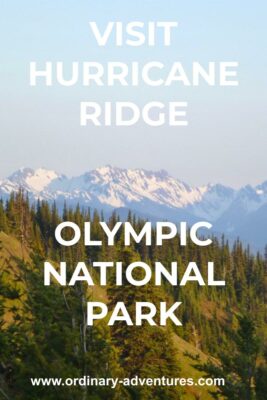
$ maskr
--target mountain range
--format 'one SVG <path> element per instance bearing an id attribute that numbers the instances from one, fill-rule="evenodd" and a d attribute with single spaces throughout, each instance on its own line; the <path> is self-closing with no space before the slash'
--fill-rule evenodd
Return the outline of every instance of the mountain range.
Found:
<path id="1" fill-rule="evenodd" d="M 223 233 L 230 238 L 238 237 L 246 243 L 250 244 L 253 248 L 262 250 L 267 242 L 267 181 L 255 187 L 248 185 L 237 190 L 220 184 L 210 184 L 194 187 L 170 176 L 166 171 L 162 170 L 155 172 L 142 169 L 125 169 L 108 166 L 104 166 L 75 177 L 69 178 L 54 171 L 41 168 L 36 169 L 22 168 L 15 172 L 7 178 L 0 180 L 0 198 L 7 199 L 13 191 L 17 191 L 21 188 L 28 192 L 31 201 L 39 199 L 46 200 L 50 202 L 55 201 L 61 209 L 65 201 L 70 205 L 74 206 L 78 203 L 82 206 L 94 208 L 101 210 L 107 215 L 115 209 L 123 217 L 131 210 L 138 215 L 153 221 L 165 219 L 176 222 L 184 220 L 190 224 L 200 220 L 206 220 L 212 223 L 214 232 Z"/>

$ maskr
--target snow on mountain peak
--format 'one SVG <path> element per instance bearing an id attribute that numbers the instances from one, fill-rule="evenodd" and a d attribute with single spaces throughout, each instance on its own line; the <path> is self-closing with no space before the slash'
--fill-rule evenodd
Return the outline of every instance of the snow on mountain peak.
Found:
<path id="1" fill-rule="evenodd" d="M 126 207 L 133 202 L 150 201 L 173 208 L 174 207 L 182 207 L 195 201 L 202 196 L 198 189 L 191 188 L 190 186 L 170 176 L 166 171 L 162 170 L 154 172 L 143 169 L 125 169 L 113 167 L 108 165 L 89 172 L 84 175 L 84 182 L 88 191 L 95 194 L 102 203 L 109 204 L 115 207 Z"/>
<path id="2" fill-rule="evenodd" d="M 167 207 L 173 210 L 177 208 L 182 209 L 188 209 L 198 216 L 204 216 L 213 220 L 222 210 L 226 208 L 229 202 L 232 198 L 232 190 L 221 185 L 210 185 L 198 187 L 192 187 L 183 182 L 176 179 L 171 176 L 164 170 L 160 170 L 155 172 L 143 169 L 124 169 L 108 165 L 97 168 L 77 177 L 60 179 L 62 177 L 53 171 L 40 168 L 35 170 L 28 168 L 22 168 L 9 177 L 5 184 L 0 186 L 5 193 L 9 193 L 17 187 L 23 187 L 35 196 L 50 199 L 57 199 L 58 196 L 79 201 L 93 202 L 93 200 L 101 204 L 111 207 L 144 207 L 141 205 L 150 203 L 162 207 Z"/>
<path id="3" fill-rule="evenodd" d="M 42 168 L 35 169 L 27 168 L 22 168 L 13 173 L 9 178 L 0 180 L 0 196 L 3 200 L 8 199 L 11 193 L 17 191 L 21 188 L 28 192 L 30 201 L 35 201 L 39 198 L 50 202 L 55 200 L 60 208 L 66 200 L 70 206 L 74 206 L 78 203 L 82 206 L 96 208 L 108 213 L 117 208 L 131 209 L 135 213 L 143 218 L 160 219 L 176 221 L 181 218 L 192 222 L 200 218 L 206 220 L 211 221 L 215 231 L 229 233 L 239 236 L 243 236 L 258 246 L 264 246 L 266 241 L 267 201 L 267 181 L 254 187 L 247 185 L 238 190 L 219 184 L 209 184 L 196 187 L 191 186 L 173 177 L 163 170 L 153 171 L 142 169 L 124 169 L 107 165 L 87 172 L 79 176 L 68 178 L 53 171 Z M 262 227 L 262 235 L 257 235 L 259 223 Z M 250 235 L 251 225 L 254 229 Z"/>
<path id="4" fill-rule="evenodd" d="M 29 190 L 36 192 L 40 192 L 44 190 L 52 181 L 59 178 L 59 176 L 56 172 L 52 170 L 48 170 L 44 168 L 39 168 L 35 170 L 28 168 L 23 167 L 19 169 L 10 176 L 9 175 L 8 181 L 18 185 L 23 188 Z"/>
<path id="5" fill-rule="evenodd" d="M 21 168 L 7 179 L 0 182 L 0 194 L 6 195 L 22 187 L 31 194 L 33 199 L 40 198 L 49 200 L 65 199 L 86 204 L 95 207 L 124 207 L 139 210 L 152 212 L 163 208 L 170 211 L 174 211 L 178 209 L 188 212 L 198 218 L 205 218 L 211 221 L 218 219 L 232 204 L 236 204 L 249 212 L 258 209 L 262 204 L 267 203 L 267 182 L 254 188 L 248 185 L 238 191 L 220 184 L 209 184 L 197 187 L 193 187 L 172 177 L 165 170 L 153 171 L 142 169 L 124 169 L 107 165 L 87 172 L 78 177 L 68 178 L 53 171 L 42 168 L 34 170 L 30 168 Z"/>
<path id="6" fill-rule="evenodd" d="M 54 180 L 58 178 L 58 174 L 54 171 L 52 170 L 48 170 L 41 168 L 35 170 L 33 175 L 29 176 L 26 178 L 26 182 L 28 186 L 39 192 L 43 190 L 46 187 Z"/>

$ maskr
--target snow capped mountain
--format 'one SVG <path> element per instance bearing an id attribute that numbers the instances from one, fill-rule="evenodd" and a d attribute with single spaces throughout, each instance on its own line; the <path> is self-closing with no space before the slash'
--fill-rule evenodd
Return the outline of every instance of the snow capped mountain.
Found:
<path id="1" fill-rule="evenodd" d="M 63 178 L 63 176 L 58 174 L 54 171 L 41 168 L 34 170 L 30 168 L 22 168 L 15 172 L 6 179 L 0 182 L 0 190 L 10 194 L 11 191 L 18 190 L 20 187 L 30 192 L 38 194 L 44 190 L 51 182 L 55 180 L 59 180 Z"/>
<path id="2" fill-rule="evenodd" d="M 191 188 L 187 185 L 169 176 L 166 171 L 153 172 L 140 169 L 122 169 L 106 166 L 95 170 L 85 174 L 85 180 L 87 184 L 86 189 L 97 195 L 99 199 L 102 203 L 111 205 L 114 207 L 124 207 L 133 202 L 141 202 L 145 199 L 153 202 L 171 207 L 182 207 L 197 200 L 200 195 L 199 191 Z"/>
<path id="3" fill-rule="evenodd" d="M 34 170 L 30 168 L 22 168 L 7 178 L 0 181 L 0 197 L 6 200 L 12 191 L 17 191 L 21 188 L 28 192 L 30 200 L 43 199 L 49 201 L 56 200 L 60 208 L 65 201 L 72 206 L 78 203 L 83 206 L 88 206 L 110 212 L 114 209 L 122 210 L 130 209 L 138 214 L 151 219 L 167 219 L 177 221 L 184 219 L 190 223 L 200 219 L 211 221 L 216 231 L 246 238 L 253 241 L 257 236 L 257 242 L 267 243 L 267 238 L 264 225 L 262 235 L 256 234 L 251 238 L 251 229 L 257 230 L 257 226 L 267 219 L 267 181 L 255 187 L 248 185 L 238 190 L 218 184 L 209 184 L 204 186 L 194 187 L 172 177 L 164 170 L 154 172 L 141 169 L 125 169 L 105 166 L 88 172 L 80 176 L 69 178 L 54 171 L 41 168 Z"/>
<path id="4" fill-rule="evenodd" d="M 222 213 L 226 211 L 234 199 L 236 195 L 236 191 L 234 189 L 218 184 L 208 184 L 207 186 L 203 186 L 198 189 L 201 191 L 202 196 L 198 201 L 193 204 L 191 210 L 193 214 L 199 217 L 212 221 L 216 220 Z"/>

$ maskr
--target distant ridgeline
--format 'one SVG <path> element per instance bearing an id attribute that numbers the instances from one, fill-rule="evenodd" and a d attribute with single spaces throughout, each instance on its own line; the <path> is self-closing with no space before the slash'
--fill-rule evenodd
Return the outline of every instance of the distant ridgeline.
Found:
<path id="1" fill-rule="evenodd" d="M 247 185 L 237 190 L 221 184 L 210 184 L 194 187 L 172 177 L 165 171 L 149 171 L 142 169 L 125 169 L 109 166 L 105 166 L 84 173 L 79 176 L 69 178 L 52 170 L 40 168 L 34 170 L 30 168 L 23 168 L 15 172 L 7 178 L 0 181 L 0 198 L 7 200 L 13 191 L 17 192 L 21 189 L 28 193 L 31 203 L 41 199 L 48 201 L 51 205 L 55 201 L 61 214 L 65 204 L 74 208 L 79 204 L 81 208 L 89 207 L 103 213 L 106 220 L 110 217 L 115 208 L 122 221 L 126 220 L 129 210 L 138 217 L 152 222 L 168 220 L 173 222 L 186 221 L 190 226 L 201 220 L 212 222 L 213 227 L 212 231 L 217 237 L 224 233 L 232 243 L 238 236 L 244 244 L 249 244 L 254 252 L 260 249 L 262 253 L 267 242 L 266 226 L 267 222 L 267 182 L 263 183 L 254 187 Z"/>
<path id="2" fill-rule="evenodd" d="M 264 375 L 264 346 L 266 342 L 266 259 L 258 254 L 254 256 L 237 241 L 231 248 L 223 237 L 219 240 L 214 237 L 204 246 L 200 246 L 197 240 L 204 243 L 207 239 L 195 237 L 193 231 L 174 234 L 165 241 L 170 232 L 146 225 L 144 221 L 129 213 L 127 220 L 129 228 L 122 227 L 116 213 L 112 214 L 104 230 L 100 223 L 102 219 L 97 211 L 83 210 L 78 206 L 74 209 L 65 207 L 61 216 L 58 212 L 56 204 L 52 205 L 45 201 L 31 204 L 22 192 L 12 194 L 5 204 L 0 201 L 0 322 L 4 328 L 0 333 L 0 353 L 4 378 L 3 388 L 12 398 L 27 399 L 34 393 L 40 399 L 53 399 L 52 388 L 47 388 L 44 394 L 41 389 L 25 388 L 22 377 L 41 376 L 81 376 L 85 375 L 126 376 L 178 376 L 186 361 L 180 364 L 179 359 L 182 355 L 175 347 L 177 335 L 183 340 L 186 349 L 190 346 L 198 352 L 204 352 L 220 359 L 221 350 L 226 347 L 233 356 L 242 352 L 237 334 L 251 341 L 257 336 L 261 338 L 248 361 L 262 367 L 259 373 Z M 114 310 L 118 303 L 123 302 L 127 311 L 127 318 L 122 309 L 122 319 L 108 324 L 112 315 L 102 307 L 100 319 L 88 324 L 88 313 L 87 304 L 92 302 L 106 305 L 108 310 Z M 135 396 L 126 390 L 117 397 L 118 393 L 106 388 L 89 388 L 93 392 L 99 390 L 101 394 L 99 398 L 136 398 L 137 394 L 146 400 L 145 388 L 135 387 Z M 127 322 L 136 320 L 136 304 L 146 302 L 155 305 L 157 309 L 164 303 L 161 315 L 153 315 L 154 324 L 150 324 L 154 309 L 148 308 L 140 326 Z M 65 261 L 67 267 L 66 274 L 51 279 L 49 286 L 44 286 L 44 266 L 46 262 L 53 266 Z M 174 387 L 156 387 L 152 389 L 155 398 L 181 399 L 181 390 Z M 142 269 L 126 273 L 127 266 L 143 261 L 149 267 L 151 274 L 145 285 L 134 286 L 133 281 L 140 282 L 146 275 Z M 226 372 L 232 389 L 241 390 L 247 381 L 235 370 Z M 127 245 L 127 228 L 140 233 L 145 225 L 149 235 L 140 240 L 132 240 Z M 160 320 L 177 301 L 183 304 L 176 313 L 161 328 Z M 69 284 L 81 259 L 86 263 L 88 276 L 82 267 L 76 275 L 74 286 Z M 102 244 L 86 246 L 84 242 L 86 235 L 85 224 L 90 222 L 90 236 L 86 239 Z M 121 264 L 119 274 L 113 268 L 100 266 L 106 260 Z M 258 388 L 263 388 L 261 378 L 257 376 L 257 368 L 251 367 L 253 378 L 259 380 Z M 68 399 L 71 393 L 62 388 L 57 399 Z M 207 282 L 214 282 L 216 278 L 225 280 L 226 285 L 209 286 Z M 216 277 L 206 268 L 211 260 L 215 263 Z M 77 228 L 72 229 L 64 228 L 66 221 L 71 221 Z M 59 243 L 59 235 L 72 245 L 64 246 Z M 17 243 L 21 251 L 12 252 L 13 241 Z M 190 275 L 186 272 L 190 263 L 194 263 L 198 267 L 190 270 Z M 91 285 L 84 279 L 78 278 L 84 276 L 93 281 Z M 8 371 L 15 385 L 9 385 Z M 182 325 L 173 323 L 176 315 Z M 66 279 L 67 285 L 62 285 L 59 279 Z M 206 366 L 201 366 L 211 375 L 211 370 Z M 107 235 L 108 230 L 114 233 L 113 238 Z M 156 261 L 160 271 L 156 272 L 154 268 Z M 15 396 L 18 390 L 24 397 Z M 180 285 L 183 280 L 187 280 L 186 285 Z M 211 398 L 207 391 L 205 399 Z M 21 338 L 14 342 L 13 337 Z M 233 372 L 233 381 L 229 378 Z M 78 391 L 82 388 L 71 388 Z"/>

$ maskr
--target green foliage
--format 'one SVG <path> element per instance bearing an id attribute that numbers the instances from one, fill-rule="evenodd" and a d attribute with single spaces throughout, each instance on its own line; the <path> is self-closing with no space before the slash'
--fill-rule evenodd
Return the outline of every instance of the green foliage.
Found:
<path id="1" fill-rule="evenodd" d="M 111 327 L 111 332 L 114 342 L 120 353 L 120 362 L 127 377 L 133 377 L 137 375 L 141 378 L 149 377 L 154 378 L 163 376 L 172 377 L 179 377 L 179 369 L 173 345 L 171 341 L 169 332 L 157 326 L 152 328 L 147 324 L 140 326 L 129 326 L 122 322 L 120 322 Z M 111 283 L 108 290 L 109 304 L 114 306 L 119 301 L 123 301 L 132 320 L 134 320 L 135 314 L 135 303 L 138 301 L 145 301 L 157 304 L 164 299 L 164 293 L 150 283 L 144 287 L 138 287 L 130 285 L 125 278 L 122 286 L 116 286 L 111 277 Z M 129 388 L 132 398 L 141 399 L 176 399 L 180 399 L 178 388 L 164 388 L 156 386 L 151 388 L 143 387 L 133 387 Z M 119 250 L 119 259 L 126 265 L 139 260 L 140 256 L 131 248 L 123 248 Z M 140 272 L 135 271 L 133 275 L 134 279 L 141 279 Z"/>
<path id="2" fill-rule="evenodd" d="M 267 387 L 267 368 L 266 364 L 260 364 L 256 371 L 255 381 L 256 389 L 256 399 L 259 400 L 264 400 L 266 399 Z"/>
<path id="3" fill-rule="evenodd" d="M 265 385 L 264 380 L 266 372 L 263 366 L 257 368 L 257 361 L 260 354 L 260 346 L 261 344 L 256 332 L 256 325 L 252 318 L 247 315 L 238 317 L 238 330 L 230 332 L 232 341 L 229 347 L 229 341 L 225 345 L 225 349 L 219 353 L 219 361 L 215 362 L 211 360 L 198 368 L 205 372 L 210 376 L 214 378 L 225 378 L 225 386 L 221 386 L 220 391 L 212 395 L 217 399 L 222 396 L 227 399 L 237 400 L 242 399 L 246 400 L 261 399 L 261 394 Z"/>
<path id="4" fill-rule="evenodd" d="M 0 200 L 0 230 L 18 241 L 20 251 L 2 250 L 0 245 L 0 397 L 17 400 L 120 399 L 186 399 L 192 398 L 171 387 L 134 387 L 113 389 L 101 387 L 82 388 L 78 387 L 31 387 L 29 377 L 80 377 L 86 375 L 98 377 L 159 377 L 163 376 L 176 377 L 180 375 L 180 366 L 172 341 L 173 333 L 185 339 L 197 349 L 205 352 L 220 360 L 206 365 L 205 372 L 213 376 L 226 377 L 229 384 L 215 395 L 230 399 L 253 399 L 262 400 L 266 394 L 266 360 L 263 349 L 266 344 L 266 259 L 259 254 L 254 255 L 238 241 L 231 248 L 223 236 L 221 240 L 214 238 L 211 246 L 201 248 L 189 242 L 187 247 L 180 246 L 178 237 L 158 248 L 152 241 L 152 246 L 145 246 L 144 241 L 124 248 L 121 232 L 116 235 L 115 246 L 108 246 L 104 233 L 99 227 L 99 222 L 102 218 L 97 211 L 82 210 L 78 205 L 74 210 L 65 205 L 61 214 L 54 205 L 39 201 L 32 207 L 24 192 L 11 195 L 5 205 Z M 159 260 L 167 268 L 172 260 L 178 262 L 180 277 L 189 261 L 196 261 L 204 277 L 206 273 L 205 267 L 208 261 L 214 261 L 217 275 L 226 279 L 226 287 L 199 287 L 197 283 L 191 283 L 184 287 L 174 286 L 164 283 L 160 288 L 149 284 L 143 287 L 134 287 L 125 281 L 123 286 L 115 286 L 112 271 L 108 275 L 108 287 L 104 295 L 109 306 L 114 306 L 116 302 L 123 301 L 132 317 L 137 301 L 151 301 L 157 305 L 160 301 L 174 302 L 180 300 L 183 304 L 179 315 L 184 327 L 169 326 L 165 329 L 158 326 L 128 326 L 123 323 L 117 323 L 112 327 L 108 327 L 105 320 L 91 327 L 86 326 L 86 302 L 97 299 L 97 285 L 92 292 L 84 283 L 64 288 L 54 284 L 48 287 L 43 286 L 43 260 L 67 261 L 69 275 L 78 261 L 86 261 L 90 265 L 93 260 L 122 261 L 124 266 L 139 259 L 149 264 Z M 104 246 L 86 247 L 81 242 L 71 247 L 62 247 L 55 241 L 54 232 L 56 227 L 62 220 L 70 220 L 78 224 L 83 232 L 84 221 L 91 221 L 92 240 L 101 240 Z M 140 230 L 144 222 L 129 213 L 128 218 L 136 231 Z M 119 219 L 114 212 L 108 222 L 111 228 Z M 236 318 L 238 314 L 253 315 L 254 319 Z M 66 238 L 70 237 L 71 232 L 65 231 Z M 94 278 L 99 281 L 96 270 Z"/>

